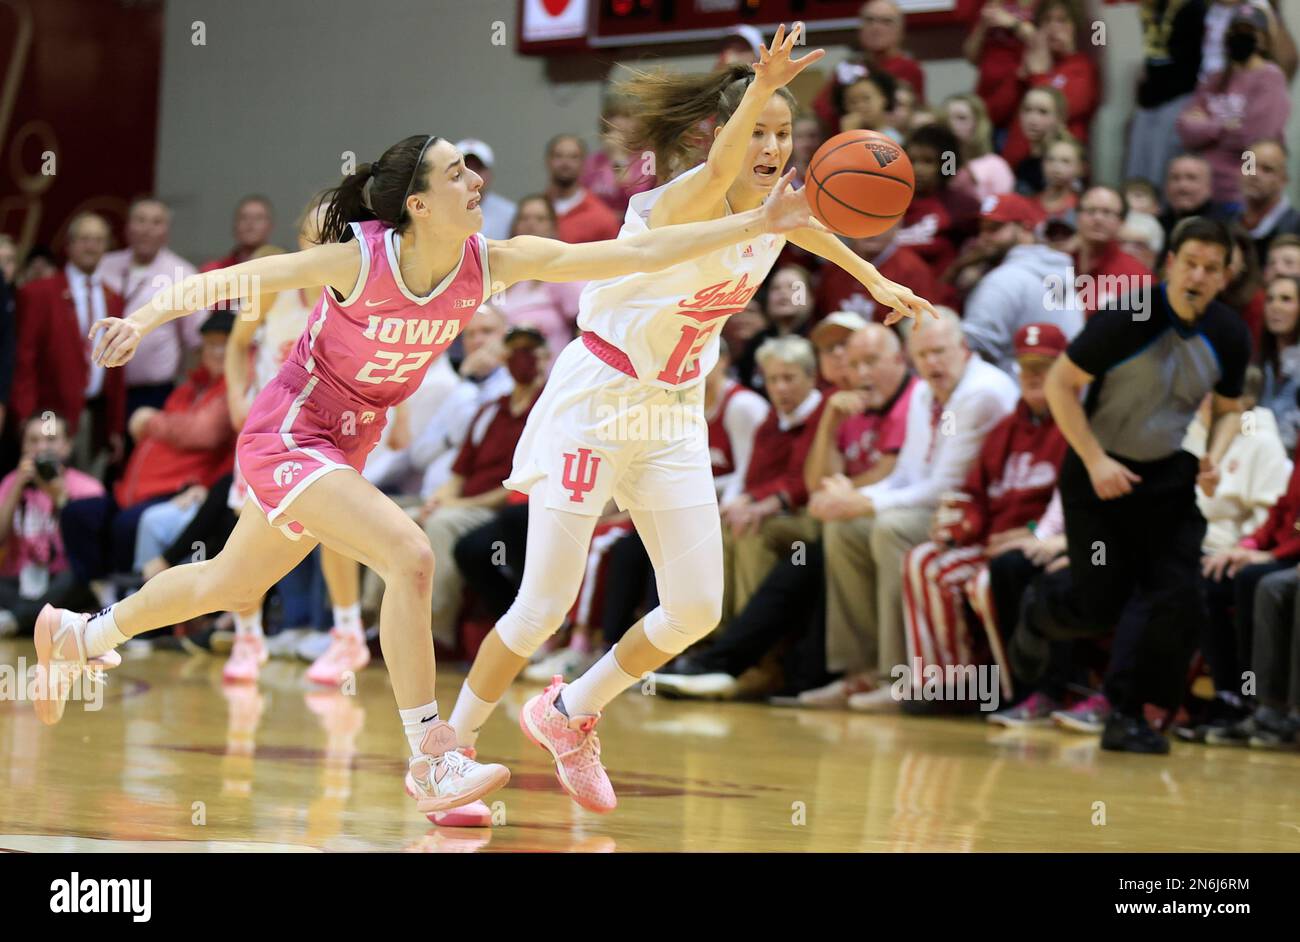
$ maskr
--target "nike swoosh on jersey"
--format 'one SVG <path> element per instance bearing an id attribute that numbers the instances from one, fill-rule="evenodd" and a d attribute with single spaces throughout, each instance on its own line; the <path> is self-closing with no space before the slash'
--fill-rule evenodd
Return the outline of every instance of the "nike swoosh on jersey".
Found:
<path id="1" fill-rule="evenodd" d="M 368 300 L 365 302 L 366 306 L 376 306 L 387 303 L 392 299 L 383 299 L 378 301 Z"/>

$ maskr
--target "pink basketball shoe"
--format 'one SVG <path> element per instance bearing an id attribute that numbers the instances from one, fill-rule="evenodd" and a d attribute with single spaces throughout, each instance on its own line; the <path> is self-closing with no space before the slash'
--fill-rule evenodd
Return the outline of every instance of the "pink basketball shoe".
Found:
<path id="1" fill-rule="evenodd" d="M 364 639 L 332 629 L 330 646 L 317 658 L 307 670 L 306 677 L 310 682 L 321 685 L 338 686 L 342 684 L 346 675 L 350 672 L 355 675 L 367 666 L 371 659 L 370 651 Z"/>
<path id="2" fill-rule="evenodd" d="M 617 801 L 612 785 L 600 761 L 600 744 L 594 728 L 600 717 L 596 715 L 565 717 L 554 705 L 566 685 L 560 675 L 555 675 L 550 686 L 527 702 L 520 715 L 521 728 L 530 740 L 550 753 L 555 760 L 557 777 L 561 785 L 582 808 L 598 813 L 608 813 L 616 807 Z"/>
<path id="3" fill-rule="evenodd" d="M 458 751 L 455 731 L 448 723 L 440 721 L 429 728 L 421 744 L 421 755 L 410 758 L 405 783 L 407 793 L 416 800 L 418 810 L 427 815 L 467 805 L 504 786 L 511 778 L 508 769 L 498 764 L 480 764 Z"/>
<path id="4" fill-rule="evenodd" d="M 82 683 L 103 682 L 102 671 L 117 667 L 122 663 L 121 656 L 114 650 L 89 660 L 86 655 L 85 630 L 90 616 L 47 605 L 39 613 L 34 629 L 37 662 L 32 680 L 32 700 L 38 718 L 46 725 L 53 725 L 61 721 L 74 681 L 80 678 Z"/>
<path id="5" fill-rule="evenodd" d="M 448 811 L 430 813 L 427 817 L 435 825 L 452 828 L 490 828 L 492 824 L 492 813 L 486 802 L 477 800 Z M 476 750 L 472 747 L 459 747 L 458 751 L 467 758 L 472 760 L 476 758 Z"/>
<path id="6" fill-rule="evenodd" d="M 227 683 L 257 683 L 261 668 L 269 660 L 269 652 L 264 639 L 259 635 L 247 634 L 236 637 L 230 656 L 223 668 L 223 681 Z"/>

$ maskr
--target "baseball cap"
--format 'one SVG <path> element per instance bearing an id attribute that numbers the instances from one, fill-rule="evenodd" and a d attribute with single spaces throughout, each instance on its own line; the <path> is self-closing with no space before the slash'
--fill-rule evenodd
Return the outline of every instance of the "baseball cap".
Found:
<path id="1" fill-rule="evenodd" d="M 199 327 L 200 333 L 219 332 L 228 334 L 232 332 L 234 323 L 234 313 L 228 309 L 220 309 L 212 312 Z"/>
<path id="2" fill-rule="evenodd" d="M 544 345 L 546 342 L 545 338 L 541 331 L 532 325 L 525 324 L 523 325 L 516 325 L 509 328 L 504 337 L 504 342 L 507 346 L 514 340 L 522 338 L 531 339 L 537 345 Z"/>
<path id="3" fill-rule="evenodd" d="M 1078 231 L 1076 211 L 1072 209 L 1064 213 L 1051 216 L 1043 223 L 1042 230 L 1045 238 L 1058 238 L 1067 237 Z"/>
<path id="4" fill-rule="evenodd" d="M 1248 23 L 1261 33 L 1267 34 L 1269 30 L 1269 19 L 1262 9 L 1250 3 L 1246 2 L 1241 4 L 1232 15 L 1229 26 L 1242 21 Z"/>
<path id="5" fill-rule="evenodd" d="M 457 149 L 465 156 L 475 155 L 485 166 L 491 168 L 494 163 L 494 153 L 490 145 L 480 139 L 465 139 L 456 143 Z"/>
<path id="6" fill-rule="evenodd" d="M 1021 195 L 1013 193 L 991 195 L 985 198 L 980 207 L 980 217 L 994 222 L 1005 223 L 1017 223 L 1028 229 L 1033 229 L 1045 220 L 1045 213 L 1037 202 Z"/>
<path id="7" fill-rule="evenodd" d="M 813 327 L 808 336 L 811 341 L 816 345 L 820 337 L 828 333 L 830 328 L 835 327 L 850 332 L 854 332 L 868 326 L 868 322 L 859 314 L 848 311 L 835 311 L 824 318 Z"/>
<path id="8" fill-rule="evenodd" d="M 1064 334 L 1056 325 L 1048 323 L 1032 323 L 1023 326 L 1016 332 L 1013 343 L 1014 351 L 1017 357 L 1030 356 L 1054 358 L 1065 351 L 1068 345 L 1068 341 Z"/>

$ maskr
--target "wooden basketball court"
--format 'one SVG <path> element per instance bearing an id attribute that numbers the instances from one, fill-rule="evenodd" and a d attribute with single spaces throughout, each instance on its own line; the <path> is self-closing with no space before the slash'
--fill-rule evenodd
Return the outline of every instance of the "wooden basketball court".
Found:
<path id="1" fill-rule="evenodd" d="M 355 697 L 308 688 L 299 662 L 272 661 L 259 688 L 222 688 L 219 658 L 157 652 L 138 657 L 127 652 L 125 664 L 111 674 L 100 712 L 86 712 L 74 701 L 59 727 L 43 728 L 27 702 L 0 701 L 0 849 L 15 851 L 589 851 L 1300 851 L 1300 754 L 1176 745 L 1167 759 L 1102 753 L 1095 739 L 1046 731 L 1008 732 L 975 719 L 936 719 L 785 710 L 760 705 L 675 702 L 634 690 L 613 703 L 601 725 L 604 755 L 621 802 L 613 815 L 597 816 L 578 809 L 556 786 L 546 755 L 522 738 L 517 713 L 532 686 L 517 684 L 480 739 L 480 755 L 509 765 L 514 779 L 491 800 L 504 825 L 487 832 L 435 828 L 417 813 L 401 787 L 405 748 L 383 666 L 363 672 Z M 3 642 L 0 656 L 5 671 L 35 655 L 28 642 Z M 444 714 L 449 712 L 462 678 L 447 671 L 438 680 Z"/>

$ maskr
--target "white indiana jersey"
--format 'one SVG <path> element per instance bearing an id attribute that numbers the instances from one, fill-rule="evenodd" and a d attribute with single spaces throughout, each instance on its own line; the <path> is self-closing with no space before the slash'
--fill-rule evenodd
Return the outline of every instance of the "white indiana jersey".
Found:
<path id="1" fill-rule="evenodd" d="M 262 390 L 279 371 L 305 329 L 313 306 L 306 303 L 304 291 L 299 290 L 279 291 L 272 307 L 264 313 L 255 337 L 256 350 L 252 381 L 249 392 L 250 401 Z"/>
<path id="2" fill-rule="evenodd" d="M 581 330 L 592 332 L 627 355 L 640 382 L 670 389 L 683 389 L 700 383 L 718 361 L 720 331 L 729 316 L 744 309 L 772 268 L 786 241 L 785 236 L 765 233 L 744 242 L 718 249 L 664 270 L 590 282 L 581 295 L 577 324 Z M 631 197 L 620 237 L 649 231 L 648 221 L 654 204 L 665 191 L 704 169 L 702 164 L 666 184 Z"/>

